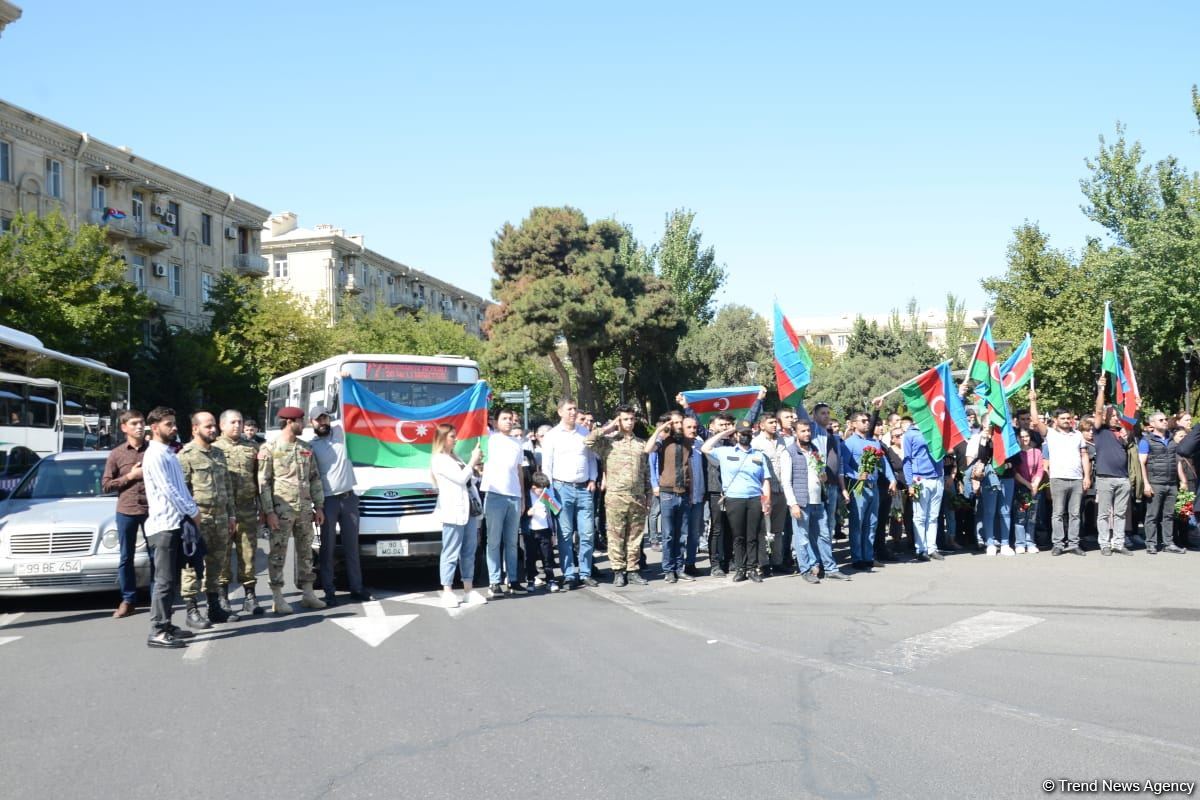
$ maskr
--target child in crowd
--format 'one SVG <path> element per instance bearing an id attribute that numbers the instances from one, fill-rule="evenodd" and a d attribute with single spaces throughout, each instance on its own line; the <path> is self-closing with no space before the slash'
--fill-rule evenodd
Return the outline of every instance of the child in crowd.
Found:
<path id="1" fill-rule="evenodd" d="M 537 560 L 541 557 L 544 573 L 544 582 L 551 592 L 559 592 L 560 586 L 554 579 L 554 548 L 556 517 L 559 504 L 547 475 L 539 471 L 532 474 L 528 509 L 529 525 L 525 532 L 525 574 L 528 588 L 531 592 L 542 578 L 537 578 Z"/>

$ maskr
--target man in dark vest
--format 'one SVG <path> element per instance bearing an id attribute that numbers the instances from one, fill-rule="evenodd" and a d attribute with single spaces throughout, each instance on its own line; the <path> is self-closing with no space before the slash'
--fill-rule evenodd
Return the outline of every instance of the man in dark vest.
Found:
<path id="1" fill-rule="evenodd" d="M 1180 554 L 1187 552 L 1173 542 L 1176 493 L 1181 480 L 1178 466 L 1177 445 L 1169 433 L 1166 415 L 1156 411 L 1148 420 L 1152 430 L 1143 436 L 1138 446 L 1144 485 L 1144 494 L 1148 501 L 1145 522 L 1146 552 L 1153 555 L 1160 550 L 1167 553 Z"/>

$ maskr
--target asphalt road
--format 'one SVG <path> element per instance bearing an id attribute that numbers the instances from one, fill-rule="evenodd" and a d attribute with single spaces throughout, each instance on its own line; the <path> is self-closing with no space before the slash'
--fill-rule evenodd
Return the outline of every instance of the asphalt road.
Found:
<path id="1" fill-rule="evenodd" d="M 1095 551 L 1086 557 L 952 555 L 940 563 L 899 563 L 841 584 L 778 576 L 759 585 L 704 578 L 691 584 L 599 589 L 511 598 L 454 614 L 430 604 L 437 577 L 425 571 L 374 584 L 381 601 L 221 625 L 180 652 L 146 648 L 148 613 L 112 620 L 115 595 L 98 595 L 0 603 L 1 796 L 17 798 L 302 798 L 623 797 L 676 798 L 1037 797 L 1048 779 L 1200 780 L 1200 693 L 1196 689 L 1200 644 L 1200 554 L 1101 558 Z"/>

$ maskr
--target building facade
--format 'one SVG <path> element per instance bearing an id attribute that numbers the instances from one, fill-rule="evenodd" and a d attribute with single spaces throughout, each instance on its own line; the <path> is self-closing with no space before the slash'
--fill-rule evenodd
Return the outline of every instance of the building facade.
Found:
<path id="1" fill-rule="evenodd" d="M 199 327 L 208 321 L 203 306 L 217 277 L 223 270 L 265 278 L 268 264 L 260 252 L 261 229 L 269 211 L 136 155 L 128 148 L 109 145 L 88 135 L 0 101 L 0 230 L 7 230 L 16 213 L 62 214 L 72 226 L 91 224 L 103 226 L 128 265 L 128 277 L 157 305 L 166 323 L 181 327 Z"/>
<path id="2" fill-rule="evenodd" d="M 357 297 L 370 309 L 380 302 L 390 307 L 414 310 L 422 309 L 463 325 L 473 335 L 482 337 L 482 327 L 488 300 L 366 248 L 363 235 L 347 235 L 343 229 L 324 224 L 309 228 L 299 227 L 297 214 L 290 212 L 281 212 L 270 217 L 263 228 L 261 246 L 267 260 L 268 280 L 271 284 L 286 289 L 312 303 L 327 303 L 331 322 L 337 319 L 339 305 L 346 299 Z"/>
<path id="3" fill-rule="evenodd" d="M 843 354 L 847 351 L 850 336 L 855 322 L 860 316 L 868 323 L 875 322 L 882 328 L 888 327 L 894 317 L 890 314 L 876 315 L 844 314 L 839 317 L 788 317 L 798 337 L 806 343 L 827 348 L 837 355 Z M 935 348 L 941 348 L 945 343 L 947 319 L 944 311 L 930 311 L 919 314 L 916 325 L 924 328 L 926 343 Z M 987 316 L 983 311 L 967 311 L 965 322 L 965 338 L 973 344 L 979 333 Z M 902 326 L 910 328 L 910 321 L 906 314 L 901 314 Z"/>

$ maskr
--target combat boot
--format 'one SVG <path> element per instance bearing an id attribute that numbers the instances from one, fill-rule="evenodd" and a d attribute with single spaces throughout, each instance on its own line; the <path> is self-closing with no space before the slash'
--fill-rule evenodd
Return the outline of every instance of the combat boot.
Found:
<path id="1" fill-rule="evenodd" d="M 273 610 L 278 615 L 288 615 L 293 613 L 293 609 L 284 597 L 282 588 L 272 588 L 273 598 Z"/>
<path id="2" fill-rule="evenodd" d="M 316 596 L 313 590 L 312 583 L 302 585 L 302 598 L 299 604 L 303 607 L 317 610 L 326 608 L 326 603 Z"/>
<path id="3" fill-rule="evenodd" d="M 221 597 L 220 593 L 207 593 L 208 613 L 209 620 L 214 623 L 235 622 L 239 619 L 237 614 L 226 610 L 220 602 Z"/>
<path id="4" fill-rule="evenodd" d="M 229 589 L 228 584 L 224 586 L 220 587 L 220 592 L 218 598 L 218 602 L 221 610 L 227 614 L 237 617 L 231 606 L 228 596 Z"/>
<path id="5" fill-rule="evenodd" d="M 265 614 L 265 610 L 258 604 L 253 587 L 246 587 L 242 613 L 249 616 Z"/>
<path id="6" fill-rule="evenodd" d="M 188 627 L 199 630 L 211 629 L 211 624 L 207 618 L 199 610 L 197 597 L 193 596 L 186 600 L 186 623 Z"/>

